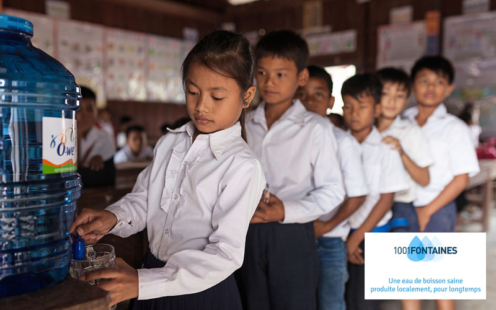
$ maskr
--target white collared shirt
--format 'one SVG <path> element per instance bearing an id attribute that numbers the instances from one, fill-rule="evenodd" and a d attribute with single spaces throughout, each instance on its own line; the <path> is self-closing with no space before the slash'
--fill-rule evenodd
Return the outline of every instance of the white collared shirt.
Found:
<path id="1" fill-rule="evenodd" d="M 114 157 L 114 163 L 116 164 L 124 162 L 135 162 L 139 160 L 148 160 L 153 158 L 153 148 L 149 146 L 144 146 L 141 150 L 138 156 L 137 156 L 133 153 L 128 145 L 125 146 L 125 147 L 116 152 L 115 156 Z"/>
<path id="2" fill-rule="evenodd" d="M 367 184 L 362 162 L 362 157 L 360 144 L 357 141 L 351 134 L 333 125 L 327 117 L 326 119 L 332 128 L 338 145 L 337 149 L 339 162 L 343 178 L 346 193 L 346 197 L 357 197 L 369 194 L 369 189 Z M 333 238 L 340 238 L 346 241 L 350 228 L 347 219 L 339 224 L 331 231 L 323 235 L 324 237 Z M 337 213 L 339 208 L 337 208 L 329 213 L 319 218 L 321 221 L 328 221 Z"/>
<path id="3" fill-rule="evenodd" d="M 245 241 L 248 226 L 257 206 L 266 183 L 261 165 L 252 151 L 241 137 L 241 127 L 239 122 L 227 129 L 210 134 L 200 134 L 192 144 L 195 128 L 192 121 L 182 127 L 169 133 L 161 138 L 156 145 L 153 163 L 140 174 L 132 192 L 116 203 L 106 209 L 117 215 L 118 221 L 111 233 L 125 238 L 147 228 L 151 253 L 166 264 L 163 268 L 139 269 L 139 299 L 147 299 L 196 293 L 203 291 L 221 282 L 241 266 L 244 257 Z"/>
<path id="4" fill-rule="evenodd" d="M 105 131 L 94 126 L 93 126 L 87 134 L 86 138 L 80 137 L 81 141 L 80 145 L 81 149 L 78 155 L 80 160 L 84 160 L 83 159 L 87 153 L 86 160 L 87 162 L 96 155 L 100 155 L 104 161 L 109 160 L 115 153 L 115 145 L 112 139 L 109 134 Z"/>
<path id="5" fill-rule="evenodd" d="M 418 166 L 422 168 L 430 166 L 434 164 L 434 160 L 431 154 L 427 140 L 422 131 L 418 125 L 407 120 L 404 120 L 398 115 L 389 127 L 380 134 L 384 138 L 387 136 L 392 136 L 400 140 L 401 145 L 406 155 Z M 410 203 L 414 201 L 417 184 L 405 169 L 405 173 L 410 185 L 409 189 L 395 194 L 395 201 L 399 202 Z"/>
<path id="6" fill-rule="evenodd" d="M 329 213 L 341 203 L 345 194 L 340 170 L 336 152 L 336 142 L 331 128 L 323 117 L 311 112 L 308 112 L 299 100 L 295 100 L 291 107 L 268 130 L 265 115 L 265 103 L 261 103 L 255 110 L 248 113 L 246 125 L 247 141 L 261 161 L 271 193 L 283 201 L 285 212 L 283 223 L 307 223 L 318 219 L 321 215 Z"/>
<path id="7" fill-rule="evenodd" d="M 435 199 L 453 179 L 455 175 L 468 174 L 472 176 L 479 172 L 479 166 L 477 158 L 470 135 L 468 127 L 465 123 L 456 117 L 447 113 L 445 105 L 441 104 L 428 119 L 426 123 L 421 128 L 428 142 L 432 154 L 434 158 L 434 164 L 429 167 L 430 178 L 430 182 L 426 187 L 417 186 L 416 199 L 413 204 L 416 206 L 423 206 L 427 205 Z M 412 122 L 417 123 L 415 119 L 418 113 L 418 107 L 412 107 L 403 113 Z"/>
<path id="8" fill-rule="evenodd" d="M 393 150 L 387 145 L 382 142 L 382 137 L 374 125 L 371 132 L 361 144 L 363 165 L 365 175 L 369 188 L 369 192 L 365 201 L 359 209 L 350 216 L 348 220 L 352 229 L 356 229 L 360 227 L 380 199 L 381 194 L 394 193 L 408 189 L 409 185 L 399 153 Z M 376 226 L 381 226 L 386 224 L 392 217 L 392 213 L 390 209 L 379 222 Z"/>

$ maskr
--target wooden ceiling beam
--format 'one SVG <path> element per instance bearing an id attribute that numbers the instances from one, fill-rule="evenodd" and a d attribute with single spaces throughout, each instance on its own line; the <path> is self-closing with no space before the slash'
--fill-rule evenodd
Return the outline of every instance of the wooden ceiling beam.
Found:
<path id="1" fill-rule="evenodd" d="M 116 3 L 133 7 L 139 7 L 171 15 L 178 16 L 205 21 L 211 21 L 215 22 L 223 20 L 223 15 L 217 11 L 206 9 L 171 1 L 147 0 L 102 0 L 111 3 Z"/>

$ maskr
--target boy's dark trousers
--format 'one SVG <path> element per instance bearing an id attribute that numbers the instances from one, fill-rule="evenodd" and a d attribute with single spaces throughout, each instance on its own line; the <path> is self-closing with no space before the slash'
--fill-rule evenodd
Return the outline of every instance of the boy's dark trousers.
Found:
<path id="1" fill-rule="evenodd" d="M 349 279 L 346 285 L 345 293 L 346 307 L 347 310 L 378 310 L 381 300 L 365 300 L 365 265 L 358 265 L 348 262 Z M 363 252 L 362 255 L 365 260 L 364 241 L 359 245 Z"/>
<path id="2" fill-rule="evenodd" d="M 318 275 L 318 257 L 315 245 L 313 222 L 304 224 L 282 224 L 278 223 L 256 224 L 250 224 L 247 236 L 244 264 L 235 274 L 243 304 L 244 310 L 316 310 Z"/>

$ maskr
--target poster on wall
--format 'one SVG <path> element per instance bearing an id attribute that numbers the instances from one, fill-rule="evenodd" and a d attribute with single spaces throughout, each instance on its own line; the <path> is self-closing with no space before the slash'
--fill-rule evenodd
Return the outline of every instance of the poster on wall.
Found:
<path id="1" fill-rule="evenodd" d="M 146 44 L 147 36 L 143 34 L 115 29 L 106 29 L 105 35 L 106 39 L 105 41 L 106 55 L 105 61 L 106 65 L 105 75 L 106 93 L 108 99 L 133 100 L 141 101 L 146 100 L 146 88 L 145 84 L 146 68 Z"/>
<path id="2" fill-rule="evenodd" d="M 104 29 L 103 27 L 81 22 L 60 20 L 58 22 L 58 38 L 57 42 L 58 54 L 58 59 L 76 78 L 77 83 L 82 86 L 86 86 L 92 88 L 97 94 L 99 104 L 105 101 L 104 92 L 103 64 L 104 60 L 103 52 L 104 48 Z"/>
<path id="3" fill-rule="evenodd" d="M 181 66 L 184 55 L 183 42 L 176 39 L 154 36 L 148 36 L 148 58 L 147 79 L 146 83 L 147 95 L 148 100 L 153 101 L 165 101 L 179 103 L 184 103 L 184 94 L 182 86 L 181 71 Z"/>
<path id="4" fill-rule="evenodd" d="M 325 34 L 313 35 L 307 37 L 306 40 L 309 46 L 310 56 L 329 55 L 352 52 L 356 51 L 356 39 L 357 35 L 356 30 L 348 30 L 339 32 Z"/>
<path id="5" fill-rule="evenodd" d="M 7 8 L 4 10 L 4 14 L 19 17 L 28 20 L 33 23 L 34 35 L 32 39 L 32 42 L 34 46 L 42 50 L 50 56 L 55 57 L 55 21 L 50 18 L 40 14 L 26 12 Z"/>
<path id="6" fill-rule="evenodd" d="M 426 26 L 424 21 L 414 22 L 415 23 L 396 25 L 389 25 L 378 27 L 378 41 L 377 64 L 378 69 L 391 66 L 401 68 L 406 71 L 409 72 L 415 61 L 425 54 L 427 44 L 426 35 Z"/>
<path id="7" fill-rule="evenodd" d="M 453 62 L 488 59 L 492 58 L 496 58 L 496 12 L 484 13 L 476 15 L 451 17 L 444 20 L 444 38 L 443 47 L 444 55 Z"/>
<path id="8" fill-rule="evenodd" d="M 483 128 L 482 137 L 496 136 L 496 82 L 494 78 L 496 74 L 496 12 L 488 12 L 473 15 L 450 17 L 444 21 L 444 36 L 443 47 L 444 55 L 453 62 L 456 71 L 455 84 L 455 90 L 450 99 L 462 105 L 467 102 L 472 102 L 479 105 L 481 111 L 480 124 Z"/>

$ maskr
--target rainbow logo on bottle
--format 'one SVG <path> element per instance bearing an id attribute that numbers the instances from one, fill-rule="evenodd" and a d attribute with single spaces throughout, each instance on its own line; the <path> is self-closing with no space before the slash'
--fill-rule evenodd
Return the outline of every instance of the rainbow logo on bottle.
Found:
<path id="1" fill-rule="evenodd" d="M 50 117 L 43 117 L 43 174 L 52 174 L 68 172 L 72 172 L 77 170 L 77 144 L 76 123 L 75 119 L 70 119 Z"/>

